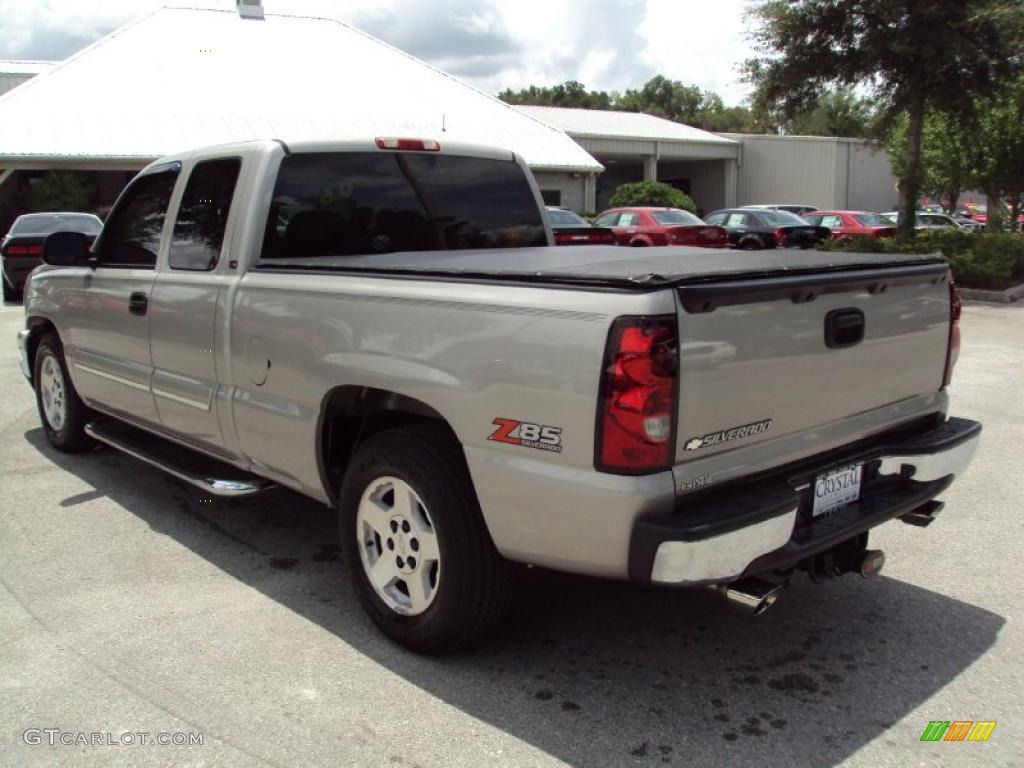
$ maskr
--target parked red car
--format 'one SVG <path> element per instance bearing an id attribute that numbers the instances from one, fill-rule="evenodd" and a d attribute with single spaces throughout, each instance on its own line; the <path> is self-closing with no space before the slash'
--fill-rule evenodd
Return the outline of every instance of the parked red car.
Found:
<path id="1" fill-rule="evenodd" d="M 833 240 L 841 241 L 853 236 L 868 236 L 876 238 L 889 237 L 895 237 L 896 229 L 892 222 L 886 219 L 879 214 L 861 211 L 816 211 L 802 216 L 806 221 L 817 226 L 822 226 L 831 230 Z"/>
<path id="2" fill-rule="evenodd" d="M 683 245 L 718 248 L 728 248 L 728 235 L 723 227 L 709 225 L 693 214 L 680 209 L 649 207 L 632 207 L 606 210 L 595 219 L 595 226 L 609 227 L 614 231 L 618 245 L 631 246 L 652 246 Z"/>

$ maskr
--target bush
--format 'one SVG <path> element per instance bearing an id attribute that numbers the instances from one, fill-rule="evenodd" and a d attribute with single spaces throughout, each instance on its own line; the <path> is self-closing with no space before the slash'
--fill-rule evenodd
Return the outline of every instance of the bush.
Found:
<path id="1" fill-rule="evenodd" d="M 1024 280 L 1024 236 L 1015 233 L 997 232 L 973 233 L 950 228 L 921 232 L 912 240 L 876 239 L 869 237 L 851 238 L 842 242 L 826 241 L 818 245 L 821 250 L 870 253 L 942 253 L 947 257 L 957 283 L 969 287 L 1001 289 L 1018 280 Z"/>
<path id="2" fill-rule="evenodd" d="M 692 212 L 696 212 L 696 207 L 692 199 L 684 193 L 665 183 L 653 181 L 644 181 L 624 184 L 618 187 L 610 201 L 610 207 L 615 208 L 623 207 L 646 206 L 677 208 Z"/>
<path id="3" fill-rule="evenodd" d="M 83 181 L 80 174 L 73 171 L 50 171 L 46 176 L 34 182 L 29 193 L 29 206 L 31 211 L 88 211 L 94 194 L 94 189 Z"/>

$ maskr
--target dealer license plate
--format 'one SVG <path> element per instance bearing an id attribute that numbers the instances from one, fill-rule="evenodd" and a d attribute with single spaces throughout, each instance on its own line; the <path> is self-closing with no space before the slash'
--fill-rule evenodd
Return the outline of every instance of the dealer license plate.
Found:
<path id="1" fill-rule="evenodd" d="M 863 467 L 862 463 L 820 474 L 815 480 L 813 488 L 813 498 L 812 517 L 817 517 L 829 514 L 844 507 L 859 498 Z"/>

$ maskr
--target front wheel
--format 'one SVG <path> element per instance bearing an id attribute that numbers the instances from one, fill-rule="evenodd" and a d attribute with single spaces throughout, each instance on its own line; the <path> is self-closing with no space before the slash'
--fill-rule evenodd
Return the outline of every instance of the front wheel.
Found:
<path id="1" fill-rule="evenodd" d="M 80 452 L 91 448 L 94 443 L 83 430 L 92 413 L 83 403 L 76 392 L 68 374 L 61 344 L 57 336 L 51 333 L 43 337 L 39 343 L 34 360 L 34 382 L 39 413 L 46 436 L 51 445 L 59 451 L 70 453 Z"/>
<path id="2" fill-rule="evenodd" d="M 360 602 L 376 625 L 391 639 L 411 649 L 426 653 L 440 653 L 468 646 L 495 627 L 503 615 L 511 588 L 510 566 L 496 550 L 482 518 L 460 444 L 442 425 L 419 424 L 380 432 L 367 440 L 358 450 L 346 474 L 339 506 L 341 537 Z"/>

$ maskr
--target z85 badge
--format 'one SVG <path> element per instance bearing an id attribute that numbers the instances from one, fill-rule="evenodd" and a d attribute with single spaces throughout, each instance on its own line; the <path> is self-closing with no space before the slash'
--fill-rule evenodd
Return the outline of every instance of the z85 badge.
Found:
<path id="1" fill-rule="evenodd" d="M 488 440 L 558 453 L 562 451 L 561 440 L 562 428 L 503 418 L 495 418 L 492 423 L 497 426 L 496 430 L 489 435 Z"/>

